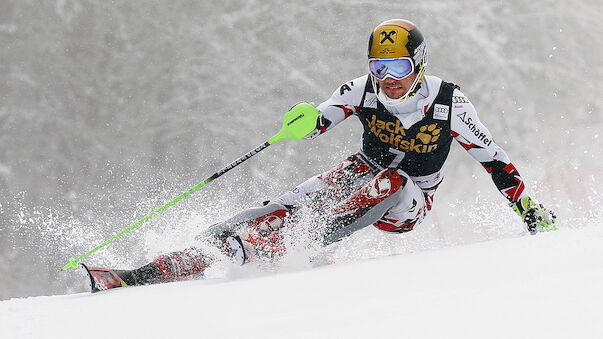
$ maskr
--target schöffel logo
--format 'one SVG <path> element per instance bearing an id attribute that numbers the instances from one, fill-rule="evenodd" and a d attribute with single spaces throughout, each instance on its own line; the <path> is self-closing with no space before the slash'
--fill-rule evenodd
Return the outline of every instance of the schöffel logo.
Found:
<path id="1" fill-rule="evenodd" d="M 461 120 L 462 122 L 466 124 L 472 133 L 481 141 L 487 146 L 491 145 L 492 141 L 491 139 L 487 137 L 487 135 L 480 131 L 480 130 L 473 121 L 473 117 L 466 117 L 467 112 L 463 112 L 463 113 L 457 115 Z"/>
<path id="2" fill-rule="evenodd" d="M 420 127 L 418 132 L 414 138 L 408 138 L 406 131 L 399 120 L 391 121 L 385 121 L 377 119 L 375 114 L 370 119 L 366 119 L 370 132 L 377 137 L 382 142 L 390 145 L 400 150 L 419 153 L 429 153 L 435 151 L 438 146 L 436 142 L 439 138 L 442 129 L 434 123 L 426 125 Z"/>

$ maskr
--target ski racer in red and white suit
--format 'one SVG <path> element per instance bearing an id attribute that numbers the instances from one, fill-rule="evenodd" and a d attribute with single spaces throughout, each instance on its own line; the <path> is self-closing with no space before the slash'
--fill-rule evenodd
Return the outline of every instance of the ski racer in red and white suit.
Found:
<path id="1" fill-rule="evenodd" d="M 317 231 L 313 236 L 325 246 L 335 242 L 371 224 L 382 231 L 400 233 L 412 230 L 431 209 L 437 187 L 444 178 L 444 167 L 453 138 L 490 173 L 495 186 L 508 199 L 516 213 L 520 215 L 532 234 L 538 231 L 556 229 L 556 218 L 552 212 L 537 204 L 525 193 L 525 184 L 507 155 L 495 142 L 490 132 L 481 122 L 473 105 L 457 86 L 434 76 L 425 75 L 427 60 L 426 46 L 420 31 L 409 20 L 393 19 L 378 25 L 369 38 L 368 58 L 369 74 L 356 78 L 341 85 L 329 99 L 316 107 L 320 113 L 315 130 L 306 137 L 311 139 L 323 134 L 351 116 L 357 116 L 364 128 L 359 151 L 341 162 L 334 168 L 309 179 L 290 191 L 261 207 L 246 210 L 224 221 L 211 226 L 199 236 L 200 240 L 215 245 L 242 264 L 256 255 L 272 258 L 285 252 L 281 239 L 282 227 L 294 226 L 309 213 L 311 223 Z M 133 271 L 120 271 L 120 277 L 127 285 L 153 283 L 178 279 L 201 273 L 217 258 L 195 248 L 190 248 L 160 256 L 147 265 Z"/>
<path id="2" fill-rule="evenodd" d="M 456 139 L 464 149 L 490 173 L 495 185 L 510 202 L 516 202 L 525 195 L 524 182 L 504 151 L 495 143 L 489 130 L 482 124 L 472 103 L 456 86 L 445 83 L 435 76 L 426 76 L 417 93 L 402 103 L 393 107 L 384 106 L 379 102 L 370 85 L 369 74 L 345 83 L 327 100 L 316 107 L 322 114 L 317 132 L 310 137 L 313 138 L 328 131 L 347 118 L 353 116 L 360 117 L 365 129 L 359 152 L 343 162 L 335 169 L 312 178 L 278 198 L 276 202 L 285 206 L 294 206 L 313 192 L 324 190 L 333 185 L 333 172 L 337 173 L 352 165 L 357 173 L 362 167 L 366 174 L 362 177 L 363 183 L 371 179 L 365 198 L 371 198 L 384 184 L 388 189 L 397 188 L 391 183 L 385 183 L 384 180 L 392 181 L 392 176 L 375 179 L 374 175 L 388 168 L 397 170 L 395 177 L 399 176 L 403 185 L 398 192 L 381 192 L 383 196 L 378 203 L 369 204 L 372 209 L 352 223 L 342 226 L 347 230 L 339 230 L 335 236 L 328 237 L 329 241 L 334 241 L 359 229 L 371 224 L 382 230 L 392 232 L 409 232 L 431 209 L 435 191 L 444 178 L 444 161 L 447 157 L 451 138 Z M 370 137 L 373 143 L 380 143 L 384 152 L 376 152 L 367 148 L 376 147 L 365 140 Z M 383 202 L 395 194 L 397 198 L 387 202 Z M 362 194 L 358 194 L 353 198 L 363 200 Z M 353 210 L 353 215 L 363 214 Z M 350 206 L 350 200 L 343 203 Z"/>
<path id="3" fill-rule="evenodd" d="M 409 181 L 406 188 L 416 192 L 406 196 L 388 211 L 388 220 L 401 228 L 406 220 L 420 220 L 422 215 L 412 215 L 406 207 L 413 204 L 411 198 L 418 200 L 417 210 L 430 211 L 433 195 L 437 187 L 444 178 L 443 161 L 447 155 L 449 145 L 446 145 L 446 133 L 458 141 L 464 149 L 490 173 L 496 186 L 509 201 L 515 202 L 525 195 L 523 181 L 505 152 L 495 143 L 489 130 L 482 124 L 472 103 L 457 87 L 452 90 L 451 106 L 433 103 L 441 90 L 442 80 L 433 76 L 426 76 L 417 94 L 393 108 L 380 105 L 374 93 L 367 91 L 368 75 L 344 83 L 328 100 L 317 106 L 322 115 L 319 130 L 322 135 L 350 116 L 359 116 L 365 126 L 364 135 L 377 136 L 382 143 L 387 144 L 390 155 L 383 156 L 377 152 L 378 159 L 371 157 L 365 148 L 367 143 L 361 141 L 361 148 L 356 156 L 372 168 L 380 170 L 387 168 L 408 169 L 399 173 Z M 327 185 L 324 181 L 312 179 L 297 187 L 296 192 L 306 192 L 319 189 Z M 358 111 L 368 108 L 376 109 L 378 105 L 392 115 L 391 121 L 381 120 L 378 115 L 363 114 Z M 285 205 L 292 205 L 300 193 L 289 192 L 276 200 Z M 439 148 L 446 148 L 436 166 L 432 166 L 433 156 L 429 156 Z M 405 158 L 413 157 L 412 161 L 405 163 Z M 444 140 L 444 145 L 438 144 L 438 140 Z M 329 176 L 328 172 L 317 178 Z"/>
<path id="4" fill-rule="evenodd" d="M 556 220 L 553 214 L 541 205 L 537 205 L 526 195 L 524 182 L 505 152 L 495 143 L 490 132 L 480 121 L 473 105 L 457 86 L 425 73 L 427 62 L 426 46 L 422 34 L 411 21 L 396 19 L 379 24 L 369 37 L 368 56 L 369 74 L 349 81 L 340 86 L 328 100 L 317 106 L 320 115 L 315 131 L 306 137 L 311 139 L 328 131 L 350 116 L 358 117 L 364 128 L 359 152 L 351 156 L 332 169 L 310 179 L 261 208 L 247 210 L 224 222 L 211 227 L 209 231 L 215 237 L 219 234 L 234 234 L 244 230 L 241 243 L 247 242 L 268 252 L 273 241 L 264 235 L 277 233 L 279 228 L 296 220 L 296 210 L 308 206 L 317 211 L 315 223 L 317 228 L 323 227 L 318 237 L 324 245 L 333 243 L 368 225 L 373 225 L 384 232 L 409 232 L 431 210 L 435 191 L 444 177 L 444 164 L 448 156 L 453 138 L 490 173 L 496 186 L 526 223 L 532 234 L 539 228 L 555 228 Z"/>

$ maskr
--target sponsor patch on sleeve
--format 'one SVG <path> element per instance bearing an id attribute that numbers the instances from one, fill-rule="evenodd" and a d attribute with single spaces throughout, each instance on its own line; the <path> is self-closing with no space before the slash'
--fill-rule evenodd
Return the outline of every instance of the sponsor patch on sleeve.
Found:
<path id="1" fill-rule="evenodd" d="M 434 111 L 434 119 L 443 120 L 448 120 L 449 114 L 449 105 L 435 104 Z"/>

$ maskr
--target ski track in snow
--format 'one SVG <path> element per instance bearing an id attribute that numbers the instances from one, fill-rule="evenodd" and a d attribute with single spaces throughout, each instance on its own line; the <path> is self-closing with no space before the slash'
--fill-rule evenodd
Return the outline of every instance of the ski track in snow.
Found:
<path id="1" fill-rule="evenodd" d="M 190 281 L 122 289 L 95 294 L 83 293 L 70 295 L 14 299 L 0 302 L 0 338 L 100 338 L 109 335 L 137 338 L 199 338 L 372 338 L 385 336 L 419 338 L 603 338 L 603 325 L 600 321 L 603 279 L 603 227 L 599 226 L 567 229 L 531 236 L 491 241 L 301 270 L 250 277 Z"/>

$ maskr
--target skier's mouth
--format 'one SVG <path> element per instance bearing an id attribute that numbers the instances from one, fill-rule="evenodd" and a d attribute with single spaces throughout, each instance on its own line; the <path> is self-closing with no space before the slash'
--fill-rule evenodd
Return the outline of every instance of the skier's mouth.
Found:
<path id="1" fill-rule="evenodd" d="M 381 88 L 385 95 L 392 99 L 396 99 L 402 97 L 408 90 L 407 84 L 404 83 L 404 80 L 394 80 L 389 78 L 382 81 L 381 80 L 379 84 Z"/>
<path id="2" fill-rule="evenodd" d="M 406 89 L 403 86 L 399 85 L 385 85 L 384 88 L 385 90 L 390 91 L 398 91 Z"/>

